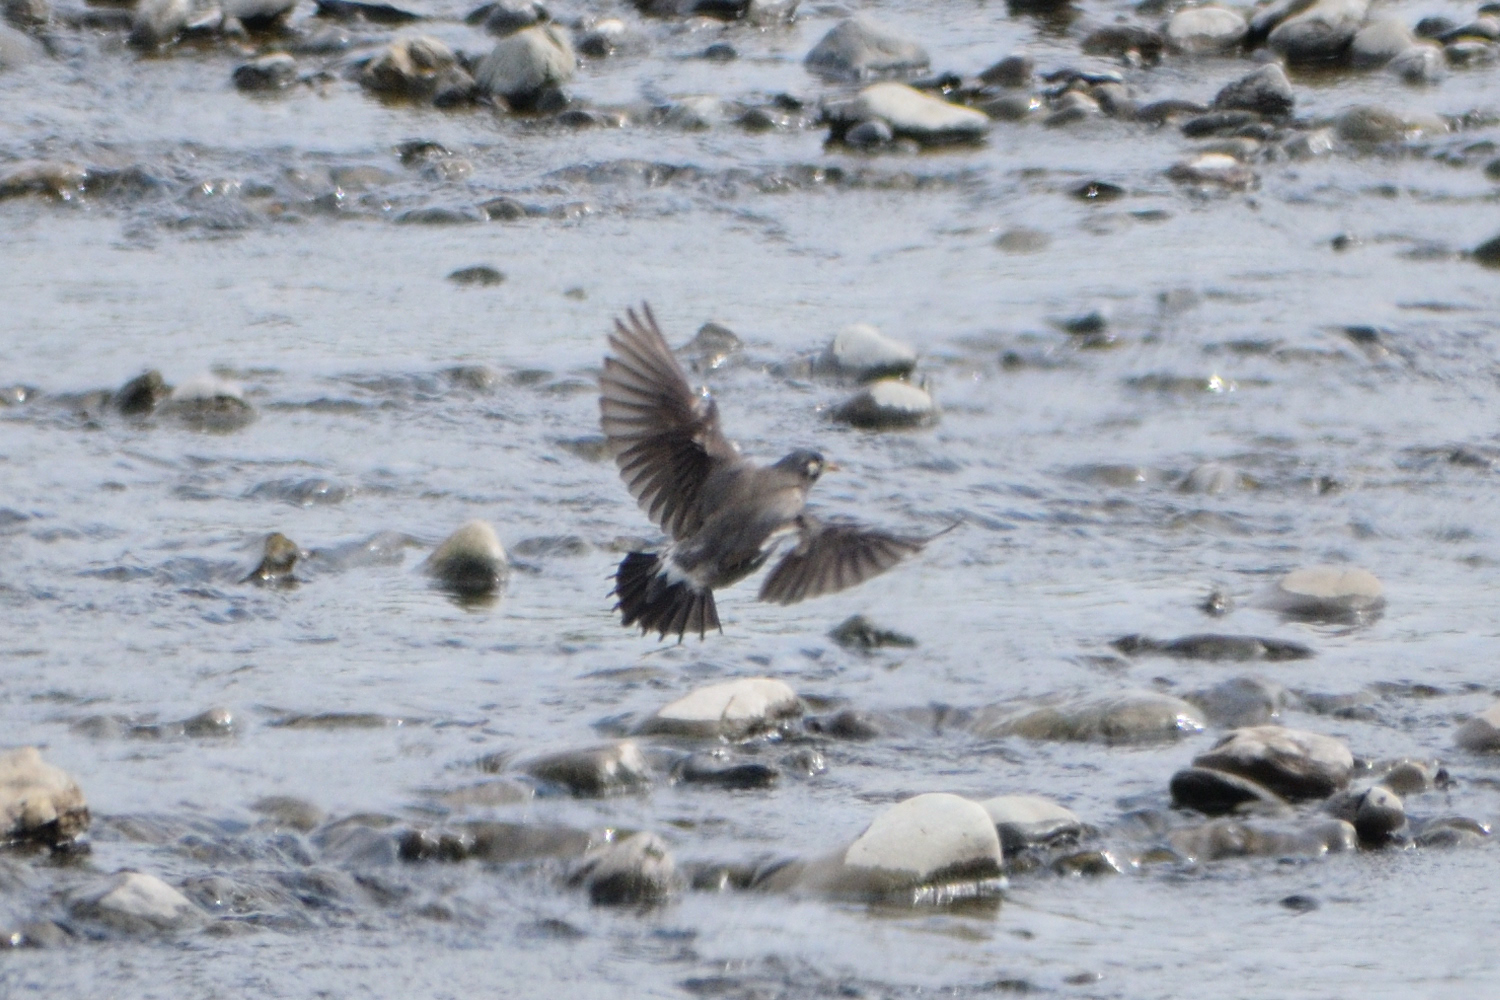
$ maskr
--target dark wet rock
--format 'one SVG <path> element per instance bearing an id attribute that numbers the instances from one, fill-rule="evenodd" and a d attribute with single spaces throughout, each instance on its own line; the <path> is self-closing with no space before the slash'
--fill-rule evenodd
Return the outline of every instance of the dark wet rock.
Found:
<path id="1" fill-rule="evenodd" d="M 845 145 L 858 149 L 870 150 L 888 145 L 895 141 L 895 133 L 888 123 L 880 119 L 874 119 L 861 122 L 848 129 L 843 135 Z"/>
<path id="2" fill-rule="evenodd" d="M 691 340 L 676 351 L 694 371 L 702 373 L 716 369 L 732 356 L 743 350 L 743 341 L 727 326 L 714 322 L 705 322 Z"/>
<path id="3" fill-rule="evenodd" d="M 757 761 L 736 761 L 728 759 L 722 750 L 708 753 L 693 753 L 679 761 L 672 769 L 672 779 L 680 783 L 710 785 L 721 788 L 740 790 L 769 788 L 780 780 L 781 771 L 773 765 Z"/>
<path id="4" fill-rule="evenodd" d="M 866 740 L 881 737 L 886 731 L 876 718 L 867 713 L 852 709 L 845 709 L 825 717 L 810 717 L 805 724 L 808 732 L 846 740 Z"/>
<path id="5" fill-rule="evenodd" d="M 1414 839 L 1417 846 L 1425 848 L 1447 848 L 1474 847 L 1486 843 L 1492 834 L 1490 825 L 1467 817 L 1459 816 L 1445 816 L 1432 819 L 1424 823 Z"/>
<path id="6" fill-rule="evenodd" d="M 824 117 L 831 127 L 834 138 L 839 139 L 860 124 L 874 120 L 884 121 L 897 137 L 908 138 L 924 145 L 978 142 L 989 130 L 989 119 L 979 111 L 951 103 L 902 83 L 886 81 L 865 87 L 854 99 L 825 104 Z"/>
<path id="7" fill-rule="evenodd" d="M 970 727 L 978 736 L 989 738 L 1012 736 L 1036 740 L 1096 742 L 1115 744 L 1158 742 L 1201 731 L 1204 724 L 1199 710 L 1184 700 L 1154 691 L 1135 691 L 1114 695 L 1093 695 L 1053 704 L 1002 704 L 979 710 Z"/>
<path id="8" fill-rule="evenodd" d="M 1185 699 L 1198 706 L 1211 723 L 1228 727 L 1238 727 L 1269 724 L 1277 719 L 1288 699 L 1287 692 L 1280 686 L 1259 678 L 1242 676 L 1229 679 L 1207 689 L 1187 694 Z"/>
<path id="9" fill-rule="evenodd" d="M 260 92 L 284 89 L 296 80 L 297 66 L 295 59 L 286 53 L 273 53 L 240 65 L 234 70 L 232 78 L 237 89 L 249 92 Z"/>
<path id="10" fill-rule="evenodd" d="M 557 92 L 573 75 L 577 61 L 566 29 L 550 23 L 524 29 L 499 41 L 494 48 L 479 64 L 474 74 L 480 91 L 502 98 L 514 109 L 541 109 L 546 102 L 546 94 Z"/>
<path id="11" fill-rule="evenodd" d="M 578 37 L 577 50 L 588 58 L 603 58 L 617 53 L 644 52 L 649 46 L 647 38 L 620 18 L 604 18 L 597 21 Z"/>
<path id="12" fill-rule="evenodd" d="M 52 847 L 63 847 L 77 839 L 90 825 L 90 812 L 77 783 L 64 771 L 45 762 L 36 747 L 22 747 L 0 753 L 0 846 L 19 843 L 38 843 Z"/>
<path id="13" fill-rule="evenodd" d="M 1352 823 L 1362 843 L 1372 846 L 1384 844 L 1394 834 L 1406 825 L 1406 813 L 1401 798 L 1390 789 L 1377 785 L 1361 791 L 1347 791 L 1332 798 L 1326 808 L 1332 815 Z"/>
<path id="14" fill-rule="evenodd" d="M 1196 827 L 1180 829 L 1168 834 L 1172 849 L 1188 860 L 1203 862 L 1246 857 L 1316 857 L 1331 853 L 1345 853 L 1357 850 L 1358 836 L 1352 825 L 1345 821 L 1337 819 L 1297 826 L 1265 820 L 1244 821 L 1223 817 Z"/>
<path id="15" fill-rule="evenodd" d="M 917 358 L 916 351 L 908 345 L 885 335 L 877 328 L 867 323 L 855 323 L 846 327 L 837 334 L 813 366 L 815 371 L 847 376 L 862 380 L 906 376 L 914 369 Z"/>
<path id="16" fill-rule="evenodd" d="M 1240 45 L 1248 33 L 1248 25 L 1242 12 L 1208 3 L 1203 6 L 1186 8 L 1175 13 L 1167 24 L 1165 32 L 1167 44 L 1176 51 L 1191 55 L 1225 52 Z"/>
<path id="17" fill-rule="evenodd" d="M 1174 164 L 1168 171 L 1168 176 L 1176 182 L 1203 188 L 1218 188 L 1228 190 L 1244 190 L 1256 184 L 1258 175 L 1236 157 L 1217 152 L 1204 152 Z"/>
<path id="18" fill-rule="evenodd" d="M 1293 894 L 1282 898 L 1277 903 L 1287 909 L 1299 914 L 1311 912 L 1320 908 L 1321 904 L 1315 897 L 1305 894 Z"/>
<path id="19" fill-rule="evenodd" d="M 1212 112 L 1196 115 L 1183 123 L 1180 128 L 1183 134 L 1190 138 L 1202 138 L 1212 136 L 1232 135 L 1243 129 L 1260 121 L 1260 116 L 1255 112 L 1242 110 Z"/>
<path id="20" fill-rule="evenodd" d="M 213 433 L 228 433 L 242 428 L 254 420 L 255 412 L 237 386 L 209 375 L 204 375 L 186 381 L 175 388 L 167 399 L 159 405 L 157 413 L 168 416 L 192 430 Z"/>
<path id="21" fill-rule="evenodd" d="M 588 848 L 592 840 L 587 833 L 565 827 L 496 822 L 473 822 L 438 831 L 409 831 L 401 836 L 399 843 L 400 858 L 407 861 L 430 860 L 455 861 L 475 860 L 501 864 L 515 863 L 545 858 L 564 858 L 581 856 Z"/>
<path id="22" fill-rule="evenodd" d="M 1285 661 L 1311 658 L 1315 651 L 1302 644 L 1288 641 L 1241 635 L 1195 634 L 1167 641 L 1160 641 L 1139 635 L 1127 635 L 1110 643 L 1115 649 L 1127 655 L 1157 654 L 1184 659 L 1243 662 L 1252 660 Z"/>
<path id="23" fill-rule="evenodd" d="M 1053 860 L 1050 868 L 1055 874 L 1065 877 L 1098 877 L 1122 874 L 1126 866 L 1110 851 L 1091 849 L 1066 854 Z"/>
<path id="24" fill-rule="evenodd" d="M 465 19 L 469 24 L 481 24 L 485 31 L 496 36 L 506 36 L 550 19 L 548 11 L 542 5 L 531 0 L 499 0 L 499 2 L 489 3 L 470 13 Z"/>
<path id="25" fill-rule="evenodd" d="M 862 615 L 854 615 L 847 619 L 829 633 L 830 638 L 843 648 L 865 651 L 888 647 L 913 648 L 918 644 L 914 638 L 894 631 L 881 628 Z"/>
<path id="26" fill-rule="evenodd" d="M 179 891 L 155 876 L 133 871 L 122 871 L 102 884 L 85 891 L 72 906 L 74 915 L 82 919 L 95 920 L 126 934 L 142 934 L 183 930 L 199 925 L 206 915 L 190 900 Z"/>
<path id="27" fill-rule="evenodd" d="M 1078 838 L 1084 831 L 1083 823 L 1076 814 L 1048 798 L 1034 795 L 1007 795 L 984 800 L 979 803 L 995 825 L 1005 855 L 1028 848 L 1051 845 Z"/>
<path id="28" fill-rule="evenodd" d="M 1443 134 L 1448 131 L 1447 123 L 1435 115 L 1400 113 L 1386 108 L 1362 105 L 1348 109 L 1339 115 L 1335 124 L 1336 135 L 1348 142 L 1369 145 L 1401 142 L 1417 137 Z"/>
<path id="29" fill-rule="evenodd" d="M 1272 726 L 1257 726 L 1234 730 L 1207 752 L 1193 759 L 1194 767 L 1216 769 L 1245 777 L 1288 799 L 1325 798 L 1347 785 L 1353 769 L 1353 756 L 1341 740 L 1315 733 Z"/>
<path id="30" fill-rule="evenodd" d="M 1462 67 L 1473 67 L 1493 64 L 1500 60 L 1500 48 L 1490 42 L 1472 39 L 1461 39 L 1446 43 L 1444 47 L 1444 54 L 1450 65 Z"/>
<path id="31" fill-rule="evenodd" d="M 223 13 L 226 19 L 232 19 L 252 31 L 270 31 L 283 27 L 290 15 L 297 5 L 298 0 L 227 0 L 223 5 Z"/>
<path id="32" fill-rule="evenodd" d="M 46 24 L 52 14 L 48 0 L 5 0 L 0 6 L 0 14 L 4 21 L 17 28 L 24 30 L 36 28 Z M 0 57 L 0 65 L 3 65 L 3 57 Z"/>
<path id="33" fill-rule="evenodd" d="M 450 273 L 446 278 L 456 284 L 463 286 L 490 287 L 503 283 L 506 279 L 505 274 L 490 265 L 476 265 L 468 267 L 461 268 Z"/>
<path id="34" fill-rule="evenodd" d="M 702 738 L 718 738 L 741 739 L 775 730 L 783 721 L 802 715 L 802 704 L 795 692 L 782 681 L 764 677 L 737 679 L 700 688 L 662 708 L 640 725 L 640 733 Z"/>
<path id="35" fill-rule="evenodd" d="M 1374 19 L 1361 26 L 1352 39 L 1348 55 L 1350 65 L 1357 69 L 1367 69 L 1382 66 L 1416 44 L 1416 38 L 1405 22 L 1397 18 L 1388 17 Z"/>
<path id="36" fill-rule="evenodd" d="M 1159 31 L 1145 26 L 1128 24 L 1112 24 L 1095 29 L 1085 36 L 1080 47 L 1085 54 L 1126 58 L 1133 55 L 1147 65 L 1159 62 L 1164 45 L 1164 39 Z"/>
<path id="37" fill-rule="evenodd" d="M 657 834 L 641 832 L 602 846 L 587 855 L 570 880 L 586 888 L 593 903 L 597 905 L 649 905 L 661 903 L 671 895 L 677 880 L 676 865 L 667 844 Z"/>
<path id="38" fill-rule="evenodd" d="M 1290 809 L 1284 799 L 1250 779 L 1219 770 L 1191 766 L 1173 775 L 1169 785 L 1174 807 L 1192 809 L 1209 816 L 1218 816 L 1233 812 L 1284 812 Z"/>
<path id="39" fill-rule="evenodd" d="M 700 58 L 713 62 L 731 62 L 739 57 L 738 51 L 731 45 L 722 42 L 709 45 L 700 54 Z"/>
<path id="40" fill-rule="evenodd" d="M 1291 63 L 1325 62 L 1343 59 L 1356 32 L 1365 19 L 1369 5 L 1368 0 L 1318 0 L 1311 7 L 1279 23 L 1267 37 L 1267 45 Z"/>
<path id="41" fill-rule="evenodd" d="M 81 165 L 59 161 L 23 161 L 0 170 L 0 200 L 34 194 L 60 201 L 70 201 L 84 192 L 89 176 L 88 171 Z"/>
<path id="42" fill-rule="evenodd" d="M 1456 745 L 1462 749 L 1473 752 L 1491 752 L 1500 750 L 1500 701 L 1469 719 L 1460 726 L 1454 737 Z"/>
<path id="43" fill-rule="evenodd" d="M 929 426 L 938 420 L 937 404 L 926 390 L 908 382 L 885 378 L 871 384 L 831 412 L 834 419 L 853 426 L 872 430 L 905 429 Z"/>
<path id="44" fill-rule="evenodd" d="M 526 218 L 530 213 L 525 205 L 513 198 L 507 197 L 499 197 L 485 202 L 479 207 L 488 221 L 516 221 Z"/>
<path id="45" fill-rule="evenodd" d="M 344 21 L 351 20 L 364 20 L 374 24 L 391 25 L 404 24 L 423 19 L 422 15 L 384 3 L 362 2 L 362 0 L 315 0 L 318 16 Z"/>
<path id="46" fill-rule="evenodd" d="M 1020 121 L 1026 118 L 1041 107 L 1039 99 L 1027 92 L 1016 92 L 983 99 L 977 102 L 977 108 L 990 119 L 1004 121 Z"/>
<path id="47" fill-rule="evenodd" d="M 358 81 L 367 89 L 389 97 L 420 99 L 432 97 L 449 79 L 464 72 L 457 64 L 456 56 L 446 44 L 430 35 L 397 39 L 389 44 L 366 63 L 361 70 Z"/>
<path id="48" fill-rule="evenodd" d="M 170 396 L 172 389 L 165 382 L 161 373 L 153 369 L 129 381 L 115 393 L 113 401 L 116 408 L 123 414 L 129 416 L 137 416 L 149 414 L 164 400 Z"/>
<path id="49" fill-rule="evenodd" d="M 1216 108 L 1226 110 L 1245 110 L 1265 115 L 1276 116 L 1289 114 L 1294 106 L 1294 96 L 1291 84 L 1281 66 L 1268 63 L 1222 88 L 1215 97 L 1213 104 Z"/>
<path id="50" fill-rule="evenodd" d="M 143 49 L 154 49 L 174 41 L 187 26 L 192 10 L 189 0 L 141 0 L 135 12 L 129 37 L 130 44 Z"/>
<path id="51" fill-rule="evenodd" d="M 631 740 L 612 744 L 551 754 L 531 760 L 520 767 L 524 772 L 539 780 L 560 786 L 575 796 L 601 796 L 637 790 L 650 784 L 649 767 L 638 746 Z"/>
<path id="52" fill-rule="evenodd" d="M 293 571 L 301 552 L 296 543 L 282 533 L 276 532 L 268 536 L 265 542 L 263 558 L 259 564 L 242 582 L 276 586 L 296 585 L 297 581 Z"/>
<path id="53" fill-rule="evenodd" d="M 814 47 L 803 62 L 810 71 L 826 77 L 845 79 L 868 79 L 874 77 L 919 73 L 929 67 L 930 59 L 926 49 L 918 43 L 866 17 L 856 16 L 834 26 Z"/>
<path id="54" fill-rule="evenodd" d="M 1382 585 L 1372 572 L 1363 569 L 1326 565 L 1297 569 L 1282 578 L 1267 599 L 1268 606 L 1290 618 L 1314 622 L 1361 623 L 1377 617 L 1384 608 L 1385 602 Z"/>
<path id="55" fill-rule="evenodd" d="M 1424 793 L 1451 784 L 1451 778 L 1437 761 L 1401 759 L 1378 762 L 1370 769 L 1378 784 L 1402 796 Z"/>
<path id="56" fill-rule="evenodd" d="M 177 723 L 174 728 L 179 728 L 185 736 L 197 738 L 220 738 L 234 735 L 238 728 L 237 719 L 230 709 L 220 706 L 215 706 Z"/>
<path id="57" fill-rule="evenodd" d="M 251 809 L 275 827 L 282 827 L 300 832 L 310 832 L 323 823 L 326 817 L 322 809 L 304 800 L 292 796 L 274 795 L 260 798 L 251 804 Z"/>
<path id="58" fill-rule="evenodd" d="M 809 891 L 836 897 L 928 904 L 993 895 L 1000 889 L 1003 854 L 995 824 L 982 806 L 957 795 L 930 792 L 904 800 L 880 813 L 865 831 L 842 853 L 812 861 L 789 864 L 758 882 L 758 888 Z"/>
<path id="59" fill-rule="evenodd" d="M 1030 87 L 1035 73 L 1035 59 L 1022 53 L 1005 57 L 979 74 L 979 80 L 986 85 L 1017 89 Z"/>
<path id="60" fill-rule="evenodd" d="M 1232 612 L 1235 604 L 1233 596 L 1225 589 L 1214 587 L 1197 607 L 1204 613 L 1214 617 L 1221 617 Z"/>
<path id="61" fill-rule="evenodd" d="M 1138 106 L 1136 110 L 1136 120 L 1148 124 L 1161 125 L 1180 117 L 1201 115 L 1208 111 L 1207 107 L 1199 103 L 1182 99 L 1171 98 Z"/>
<path id="62" fill-rule="evenodd" d="M 1072 196 L 1086 202 L 1103 203 L 1117 200 L 1125 196 L 1126 192 L 1124 188 L 1113 183 L 1101 180 L 1090 180 L 1075 186 L 1069 192 Z"/>
<path id="63" fill-rule="evenodd" d="M 1476 247 L 1471 253 L 1474 260 L 1487 267 L 1500 267 L 1500 236 L 1496 236 Z"/>
<path id="64" fill-rule="evenodd" d="M 1048 115 L 1043 121 L 1045 127 L 1060 127 L 1101 115 L 1103 110 L 1095 99 L 1079 91 L 1071 90 L 1052 101 Z"/>
<path id="65" fill-rule="evenodd" d="M 440 544 L 423 564 L 424 571 L 441 586 L 461 596 L 479 596 L 493 594 L 503 586 L 510 573 L 509 563 L 503 546 L 493 528 L 486 522 L 476 519 L 462 525 Z"/>

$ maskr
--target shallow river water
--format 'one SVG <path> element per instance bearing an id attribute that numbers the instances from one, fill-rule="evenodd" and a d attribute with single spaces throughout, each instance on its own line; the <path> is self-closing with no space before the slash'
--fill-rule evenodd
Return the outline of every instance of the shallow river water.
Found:
<path id="1" fill-rule="evenodd" d="M 28 161 L 78 165 L 106 183 L 0 198 L 0 749 L 33 744 L 80 783 L 94 817 L 84 854 L 0 856 L 0 927 L 56 919 L 70 936 L 54 947 L 0 951 L 0 996 L 162 997 L 859 997 L 1028 993 L 1068 997 L 1476 997 L 1497 977 L 1494 845 L 1374 848 L 1316 858 L 1146 859 L 1132 815 L 1170 817 L 1167 780 L 1224 731 L 1133 745 L 985 737 L 943 720 L 1022 699 L 1153 689 L 1182 696 L 1249 673 L 1290 691 L 1277 721 L 1344 739 L 1358 758 L 1440 760 L 1452 783 L 1407 800 L 1408 816 L 1500 820 L 1500 761 L 1455 746 L 1459 723 L 1495 701 L 1500 554 L 1494 495 L 1500 452 L 1500 285 L 1468 252 L 1500 231 L 1488 161 L 1500 155 L 1500 68 L 1478 64 L 1421 89 L 1379 71 L 1292 72 L 1300 131 L 1360 103 L 1444 116 L 1452 131 L 1295 159 L 1266 141 L 1247 187 L 1183 185 L 1166 172 L 1202 145 L 1179 130 L 1101 116 L 1057 127 L 997 120 L 983 144 L 865 154 L 826 144 L 815 103 L 853 89 L 809 75 L 801 58 L 852 6 L 810 4 L 776 28 L 642 17 L 627 4 L 562 3 L 555 20 L 618 15 L 646 38 L 645 52 L 584 60 L 566 92 L 581 106 L 620 110 L 624 126 L 576 129 L 538 117 L 376 100 L 344 73 L 350 59 L 394 30 L 355 22 L 347 51 L 297 58 L 328 75 L 270 96 L 237 93 L 230 75 L 250 49 L 211 40 L 140 56 L 117 31 L 69 27 L 60 4 L 33 59 L 0 73 L 0 176 Z M 746 347 L 704 374 L 732 438 L 759 460 L 814 446 L 843 466 L 814 489 L 819 507 L 919 535 L 962 522 L 910 561 L 855 590 L 786 608 L 757 604 L 750 583 L 718 595 L 725 633 L 675 646 L 620 628 L 607 579 L 628 544 L 656 538 L 599 449 L 597 377 L 613 317 L 648 300 L 674 345 L 716 320 Z M 410 863 L 330 834 L 350 825 L 378 832 L 478 819 L 660 833 L 682 867 L 820 855 L 849 843 L 886 804 L 927 791 L 1054 797 L 1093 827 L 1088 843 L 1124 859 L 1113 876 L 1015 872 L 998 906 L 926 909 L 685 886 L 658 908 L 600 907 L 567 882 L 567 864 Z M 547 795 L 486 807 L 443 797 L 531 755 L 597 744 L 697 686 L 745 675 L 786 680 L 817 714 L 847 707 L 907 722 L 862 743 L 804 732 L 782 742 L 820 752 L 827 770 L 744 791 L 656 781 L 648 792 L 597 799 Z M 1255 60 L 1168 54 L 1157 65 L 1079 53 L 1083 36 L 1115 21 L 1159 27 L 1165 11 L 1085 0 L 1047 17 L 993 3 L 888 3 L 865 10 L 928 46 L 934 69 L 971 77 L 1010 52 L 1029 52 L 1040 69 L 1117 71 L 1144 102 L 1178 97 L 1206 103 Z M 829 418 L 854 387 L 811 377 L 799 363 L 856 320 L 914 345 L 942 418 L 927 430 L 857 431 Z M 70 924 L 69 893 L 127 867 L 179 886 L 212 917 L 189 933 L 135 936 Z M 227 434 L 118 414 L 99 397 L 151 367 L 177 385 L 208 371 L 241 387 L 256 419 Z M 1357 627 L 1284 620 L 1260 600 L 1283 572 L 1329 562 L 1368 568 L 1385 584 L 1385 613 Z M 428 584 L 424 553 L 472 517 L 494 523 L 516 568 L 495 603 L 460 603 Z M 1205 632 L 1257 635 L 1310 645 L 1312 659 L 1248 663 L 1119 656 L 1114 639 Z M 685 130 L 659 112 L 689 94 L 760 106 L 782 92 L 802 99 L 804 124 L 754 133 L 722 118 Z M 307 551 L 290 590 L 241 584 L 275 530 Z M 434 0 L 418 29 L 475 55 L 493 45 L 454 0 Z M 854 613 L 917 639 L 915 648 L 848 651 L 827 633 Z M 1474 18 L 1473 6 L 1438 1 L 1379 5 L 1383 16 Z M 465 287 L 447 276 L 473 264 L 498 268 L 502 284 Z M 504 196 L 526 207 L 521 218 L 485 220 L 478 206 Z M 210 735 L 180 723 L 216 706 L 234 720 Z M 301 829 L 267 814 L 271 796 L 301 800 Z M 776 765 L 791 748 L 772 741 L 734 751 Z M 1121 187 L 1120 198 L 1079 199 L 1074 189 L 1095 179 Z M 449 151 L 403 164 L 399 149 L 420 138 Z M 1062 327 L 1097 311 L 1105 334 L 1079 337 Z M 1222 619 L 1199 610 L 1215 587 L 1234 600 Z M 730 63 L 696 57 L 719 40 L 739 51 Z"/>

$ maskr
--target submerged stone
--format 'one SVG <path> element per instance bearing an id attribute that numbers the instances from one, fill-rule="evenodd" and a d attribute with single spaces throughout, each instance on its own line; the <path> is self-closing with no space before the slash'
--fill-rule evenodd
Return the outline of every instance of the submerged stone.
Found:
<path id="1" fill-rule="evenodd" d="M 844 648 L 865 651 L 888 647 L 913 648 L 918 644 L 915 639 L 901 633 L 881 628 L 862 615 L 855 615 L 847 619 L 829 633 L 830 638 Z"/>
<path id="2" fill-rule="evenodd" d="M 922 144 L 966 143 L 980 141 L 989 130 L 989 118 L 981 112 L 949 102 L 902 83 L 887 81 L 866 86 L 853 100 L 825 105 L 825 116 L 831 125 L 835 138 L 846 138 L 849 132 L 858 125 L 872 121 L 885 122 L 895 136 L 908 138 Z"/>
<path id="3" fill-rule="evenodd" d="M 1260 811 L 1288 811 L 1287 803 L 1279 796 L 1252 780 L 1224 771 L 1190 766 L 1173 775 L 1169 786 L 1174 807 L 1193 809 L 1211 817 L 1244 810 L 1248 806 Z"/>
<path id="4" fill-rule="evenodd" d="M 135 934 L 181 930 L 197 925 L 205 919 L 205 914 L 182 893 L 155 876 L 133 871 L 123 871 L 101 886 L 89 891 L 74 904 L 74 913 L 79 917 L 97 920 L 122 932 Z"/>
<path id="5" fill-rule="evenodd" d="M 1172 831 L 1168 838 L 1173 849 L 1188 860 L 1201 862 L 1250 857 L 1316 857 L 1331 853 L 1351 852 L 1358 848 L 1357 833 L 1349 822 L 1337 819 L 1297 826 L 1291 826 L 1266 820 L 1244 821 L 1222 817 L 1199 826 Z"/>
<path id="6" fill-rule="evenodd" d="M 1201 731 L 1204 724 L 1200 712 L 1187 701 L 1154 691 L 1135 691 L 1114 695 L 1090 695 L 1057 704 L 1037 706 L 992 705 L 978 713 L 972 726 L 974 733 L 987 738 L 1015 736 L 1033 740 L 1099 742 L 1117 744 L 1152 742 L 1175 739 L 1185 734 Z"/>
<path id="7" fill-rule="evenodd" d="M 190 0 L 143 0 L 136 8 L 129 36 L 130 44 L 143 49 L 154 49 L 174 41 L 187 25 L 192 12 Z"/>
<path id="8" fill-rule="evenodd" d="M 228 433 L 243 428 L 255 419 L 255 411 L 245 399 L 239 387 L 211 375 L 200 375 L 177 386 L 157 410 L 164 416 L 170 416 L 192 430 L 214 433 Z"/>
<path id="9" fill-rule="evenodd" d="M 1242 13 L 1224 7 L 1211 4 L 1180 10 L 1171 17 L 1166 28 L 1166 43 L 1177 51 L 1193 55 L 1223 52 L 1238 46 L 1247 35 L 1248 25 Z"/>
<path id="10" fill-rule="evenodd" d="M 232 78 L 237 89 L 249 92 L 261 92 L 283 89 L 295 81 L 297 73 L 297 64 L 293 57 L 285 53 L 273 53 L 240 65 L 234 70 Z"/>
<path id="11" fill-rule="evenodd" d="M 170 396 L 172 389 L 166 384 L 160 371 L 152 369 L 129 381 L 116 392 L 114 398 L 115 407 L 123 414 L 129 416 L 139 416 L 152 413 L 159 404 Z"/>
<path id="12" fill-rule="evenodd" d="M 1268 46 L 1292 63 L 1333 61 L 1343 58 L 1368 11 L 1368 0 L 1318 0 L 1310 8 L 1281 22 L 1270 33 L 1267 39 Z"/>
<path id="13" fill-rule="evenodd" d="M 1289 617 L 1307 621 L 1359 622 L 1378 615 L 1385 603 L 1382 584 L 1374 574 L 1365 569 L 1323 565 L 1303 568 L 1289 573 L 1279 581 L 1269 598 L 1270 607 Z"/>
<path id="14" fill-rule="evenodd" d="M 1330 813 L 1353 824 L 1363 844 L 1374 846 L 1382 844 L 1406 824 L 1406 815 L 1401 797 L 1388 788 L 1376 785 L 1362 791 L 1349 791 L 1330 800 L 1327 808 Z"/>
<path id="15" fill-rule="evenodd" d="M 1269 64 L 1257 69 L 1222 88 L 1215 97 L 1213 104 L 1215 108 L 1226 110 L 1245 110 L 1264 115 L 1277 116 L 1289 114 L 1294 106 L 1294 96 L 1291 84 L 1281 66 Z"/>
<path id="16" fill-rule="evenodd" d="M 1134 634 L 1121 637 L 1110 644 L 1125 655 L 1155 654 L 1183 659 L 1238 662 L 1261 660 L 1277 662 L 1311 658 L 1315 652 L 1309 647 L 1295 642 L 1243 635 L 1194 634 L 1167 641 L 1160 641 Z"/>

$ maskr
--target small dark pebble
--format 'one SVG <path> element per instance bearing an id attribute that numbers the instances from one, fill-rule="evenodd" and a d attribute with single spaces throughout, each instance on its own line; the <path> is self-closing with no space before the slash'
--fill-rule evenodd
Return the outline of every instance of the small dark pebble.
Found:
<path id="1" fill-rule="evenodd" d="M 829 635 L 840 647 L 865 651 L 888 647 L 911 648 L 917 646 L 917 640 L 904 634 L 879 627 L 862 615 L 855 615 L 846 620 L 831 631 Z"/>
<path id="2" fill-rule="evenodd" d="M 806 720 L 805 725 L 809 732 L 847 740 L 865 740 L 879 737 L 883 732 L 868 714 L 851 709 L 846 709 L 826 717 L 811 717 Z"/>
<path id="3" fill-rule="evenodd" d="M 1104 202 L 1116 200 L 1126 195 L 1125 189 L 1119 186 L 1105 181 L 1093 180 L 1076 186 L 1069 191 L 1075 197 L 1085 201 L 1096 202 Z"/>
<path id="4" fill-rule="evenodd" d="M 1298 913 L 1305 913 L 1318 909 L 1321 904 L 1312 896 L 1301 894 L 1293 894 L 1279 900 L 1279 905 Z"/>
<path id="5" fill-rule="evenodd" d="M 152 369 L 129 381 L 115 395 L 115 407 L 123 414 L 129 416 L 138 416 L 151 413 L 157 406 L 171 394 L 171 387 L 166 384 L 160 371 Z"/>
<path id="6" fill-rule="evenodd" d="M 729 62 L 738 58 L 738 53 L 732 45 L 725 43 L 715 43 L 707 47 L 702 53 L 702 58 L 716 62 Z"/>
<path id="7" fill-rule="evenodd" d="M 503 283 L 506 279 L 505 274 L 493 267 L 486 265 L 476 265 L 455 270 L 447 276 L 449 280 L 459 285 L 484 287 L 497 285 Z"/>
<path id="8" fill-rule="evenodd" d="M 1500 267 L 1500 236 L 1497 236 L 1479 245 L 1473 250 L 1472 255 L 1476 261 L 1487 267 Z"/>
<path id="9" fill-rule="evenodd" d="M 1232 596 L 1227 592 L 1219 588 L 1214 588 L 1199 605 L 1199 609 L 1206 614 L 1217 617 L 1226 615 L 1233 610 L 1234 604 Z"/>

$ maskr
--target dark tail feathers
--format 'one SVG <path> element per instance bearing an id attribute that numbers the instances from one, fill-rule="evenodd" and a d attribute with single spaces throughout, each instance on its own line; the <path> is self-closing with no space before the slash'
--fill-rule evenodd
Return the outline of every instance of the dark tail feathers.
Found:
<path id="1" fill-rule="evenodd" d="M 624 626 L 640 625 L 643 633 L 655 630 L 662 639 L 671 634 L 677 634 L 679 643 L 688 631 L 696 631 L 702 639 L 710 628 L 722 630 L 711 590 L 694 590 L 687 582 L 669 582 L 662 570 L 661 558 L 655 553 L 629 552 L 621 562 L 615 575 L 615 594 L 620 599 L 616 608 L 622 612 Z"/>

